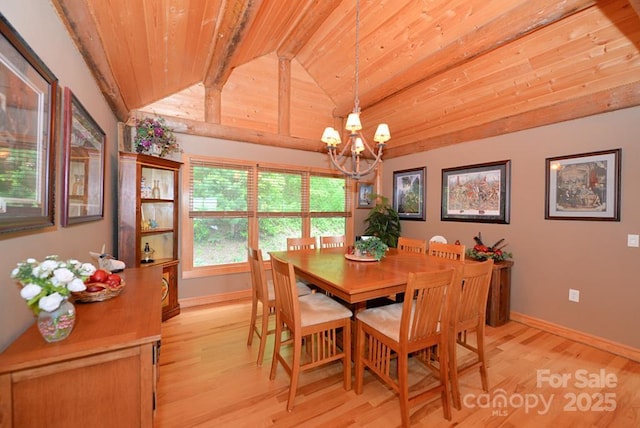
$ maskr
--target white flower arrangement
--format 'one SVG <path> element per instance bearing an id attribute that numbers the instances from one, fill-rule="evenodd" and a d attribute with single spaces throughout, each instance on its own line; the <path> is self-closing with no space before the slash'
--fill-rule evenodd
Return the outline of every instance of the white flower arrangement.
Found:
<path id="1" fill-rule="evenodd" d="M 21 297 L 26 300 L 28 305 L 36 315 L 42 310 L 48 312 L 56 310 L 71 292 L 80 292 L 86 289 L 84 281 L 96 271 L 95 266 L 90 263 L 83 263 L 74 259 L 61 262 L 55 254 L 46 257 L 44 261 L 40 262 L 33 258 L 18 263 L 16 268 L 11 273 L 11 278 L 16 279 L 22 287 L 20 291 Z"/>

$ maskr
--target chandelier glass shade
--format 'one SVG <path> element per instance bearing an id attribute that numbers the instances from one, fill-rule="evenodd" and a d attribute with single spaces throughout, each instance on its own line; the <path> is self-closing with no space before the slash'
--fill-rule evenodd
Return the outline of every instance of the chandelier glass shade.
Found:
<path id="1" fill-rule="evenodd" d="M 356 0 L 356 7 L 355 80 L 354 89 L 354 108 L 347 118 L 345 128 L 348 132 L 347 141 L 343 149 L 338 152 L 338 146 L 342 143 L 339 131 L 331 127 L 326 127 L 320 140 L 327 145 L 328 154 L 333 165 L 345 175 L 357 180 L 373 171 L 380 162 L 385 144 L 391 137 L 388 125 L 384 123 L 378 124 L 373 140 L 377 143 L 375 151 L 366 140 L 361 131 L 362 127 L 360 119 L 360 113 L 358 93 L 359 73 L 359 17 L 360 13 L 359 0 Z M 360 164 L 366 162 L 366 167 Z M 365 162 L 361 162 L 364 157 Z"/>

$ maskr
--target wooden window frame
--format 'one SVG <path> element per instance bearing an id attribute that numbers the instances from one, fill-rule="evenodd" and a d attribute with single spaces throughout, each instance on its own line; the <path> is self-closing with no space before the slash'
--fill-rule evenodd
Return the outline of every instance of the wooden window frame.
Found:
<path id="1" fill-rule="evenodd" d="M 182 275 L 184 279 L 249 272 L 249 262 L 236 263 L 214 266 L 194 267 L 193 262 L 193 222 L 190 214 L 191 176 L 192 165 L 198 164 L 218 164 L 242 168 L 249 168 L 252 182 L 257 187 L 257 176 L 259 170 L 269 170 L 304 174 L 307 178 L 307 183 L 312 175 L 319 175 L 345 178 L 347 186 L 345 208 L 345 234 L 348 240 L 354 240 L 354 215 L 355 207 L 354 200 L 355 182 L 333 170 L 311 167 L 302 167 L 290 165 L 238 160 L 203 156 L 192 155 L 184 157 L 184 164 L 181 181 L 182 185 L 181 230 L 181 253 Z M 258 193 L 256 189 L 252 194 L 255 200 L 249 203 L 248 226 L 249 239 L 248 245 L 258 246 L 259 219 L 257 201 Z M 308 188 L 307 197 L 303 200 L 302 215 L 303 222 L 302 227 L 303 236 L 310 236 L 312 218 L 326 216 L 327 213 L 315 214 L 310 212 L 308 202 Z"/>

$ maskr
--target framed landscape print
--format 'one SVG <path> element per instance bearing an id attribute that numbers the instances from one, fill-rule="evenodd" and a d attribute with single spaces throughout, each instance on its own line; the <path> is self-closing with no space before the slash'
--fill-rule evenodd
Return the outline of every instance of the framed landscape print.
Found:
<path id="1" fill-rule="evenodd" d="M 57 79 L 4 18 L 0 16 L 0 232 L 10 232 L 54 226 L 55 152 L 58 115 L 57 105 L 58 93 Z"/>
<path id="2" fill-rule="evenodd" d="M 393 207 L 398 213 L 401 220 L 426 220 L 425 207 L 425 174 L 426 168 L 411 169 L 393 172 Z"/>
<path id="3" fill-rule="evenodd" d="M 63 150 L 64 168 L 62 202 L 62 225 L 67 226 L 72 224 L 103 219 L 105 144 L 105 133 L 90 115 L 69 88 L 65 88 L 64 95 L 64 139 Z"/>
<path id="4" fill-rule="evenodd" d="M 620 221 L 620 201 L 621 149 L 610 150 L 550 158 L 546 159 L 546 204 L 545 219 L 584 220 L 597 220 Z"/>
<path id="5" fill-rule="evenodd" d="M 501 223 L 508 224 L 510 220 L 510 160 L 445 169 L 442 170 L 442 187 L 441 220 L 446 221 L 460 221 L 494 223 Z"/>
<path id="6" fill-rule="evenodd" d="M 375 205 L 372 197 L 374 193 L 374 187 L 372 183 L 362 182 L 357 182 L 357 208 L 371 208 Z"/>

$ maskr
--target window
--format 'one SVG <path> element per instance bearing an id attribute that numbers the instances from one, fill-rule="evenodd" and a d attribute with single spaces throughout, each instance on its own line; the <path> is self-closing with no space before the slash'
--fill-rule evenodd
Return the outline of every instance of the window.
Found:
<path id="1" fill-rule="evenodd" d="M 270 251 L 286 250 L 286 237 L 333 235 L 346 234 L 352 210 L 351 203 L 350 180 L 344 176 L 323 170 L 316 169 L 275 166 L 237 161 L 225 161 L 208 158 L 189 158 L 185 170 L 188 177 L 188 214 L 183 229 L 183 269 L 192 273 L 186 276 L 200 276 L 246 270 L 247 247 L 252 244 L 262 249 L 266 260 Z"/>

